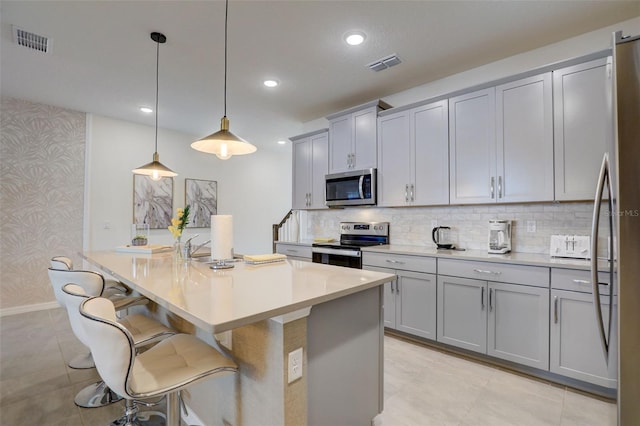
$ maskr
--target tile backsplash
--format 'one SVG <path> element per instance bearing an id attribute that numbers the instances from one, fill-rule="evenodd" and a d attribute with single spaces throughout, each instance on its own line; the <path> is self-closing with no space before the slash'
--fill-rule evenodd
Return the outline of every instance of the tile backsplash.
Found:
<path id="1" fill-rule="evenodd" d="M 339 237 L 339 223 L 343 221 L 390 221 L 390 239 L 392 244 L 434 247 L 431 236 L 432 224 L 452 227 L 451 235 L 457 247 L 469 249 L 487 250 L 488 221 L 492 219 L 504 219 L 512 221 L 512 250 L 518 252 L 549 254 L 551 234 L 567 234 L 590 235 L 593 205 L 590 201 L 574 203 L 553 203 L 535 204 L 425 207 L 407 208 L 356 208 L 304 211 L 300 211 L 300 239 L 311 239 L 315 237 Z M 535 232 L 527 232 L 527 223 L 535 226 Z M 600 247 L 607 245 L 605 241 L 600 243 Z"/>

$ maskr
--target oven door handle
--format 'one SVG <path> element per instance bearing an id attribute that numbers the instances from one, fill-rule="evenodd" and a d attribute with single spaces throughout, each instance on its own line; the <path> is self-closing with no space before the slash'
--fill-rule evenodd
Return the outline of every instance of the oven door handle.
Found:
<path id="1" fill-rule="evenodd" d="M 341 249 L 326 248 L 318 247 L 312 247 L 312 253 L 326 254 L 333 255 L 339 255 L 351 257 L 361 257 L 361 251 L 357 250 Z"/>

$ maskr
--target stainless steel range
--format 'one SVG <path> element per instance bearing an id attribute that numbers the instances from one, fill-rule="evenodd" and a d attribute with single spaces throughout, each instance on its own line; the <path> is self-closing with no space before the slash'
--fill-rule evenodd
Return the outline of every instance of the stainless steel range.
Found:
<path id="1" fill-rule="evenodd" d="M 314 243 L 312 246 L 312 259 L 314 263 L 320 263 L 362 269 L 362 261 L 361 248 L 367 246 L 389 244 L 389 222 L 340 222 L 340 238 L 339 242 L 327 243 Z"/>

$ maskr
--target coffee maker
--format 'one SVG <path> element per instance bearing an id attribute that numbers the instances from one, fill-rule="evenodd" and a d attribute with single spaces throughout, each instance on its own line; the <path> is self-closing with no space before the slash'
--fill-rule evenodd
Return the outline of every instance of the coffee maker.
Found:
<path id="1" fill-rule="evenodd" d="M 492 253 L 503 254 L 511 251 L 511 220 L 489 220 L 488 249 L 488 253 Z"/>

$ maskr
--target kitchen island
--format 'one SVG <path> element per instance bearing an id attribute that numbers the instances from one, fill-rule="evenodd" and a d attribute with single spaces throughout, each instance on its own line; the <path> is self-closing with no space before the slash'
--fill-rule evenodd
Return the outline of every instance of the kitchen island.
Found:
<path id="1" fill-rule="evenodd" d="M 185 402 L 203 425 L 262 425 L 369 424 L 382 409 L 383 330 L 381 285 L 394 279 L 395 275 L 291 260 L 256 266 L 237 261 L 234 269 L 214 271 L 204 262 L 197 260 L 176 261 L 172 253 L 142 254 L 97 251 L 82 253 L 85 260 L 122 281 L 153 302 L 145 309 L 153 316 L 181 331 L 191 333 L 228 353 L 240 366 L 239 374 L 194 385 L 184 392 Z M 292 380 L 289 370 L 289 353 L 302 347 L 302 378 Z"/>

